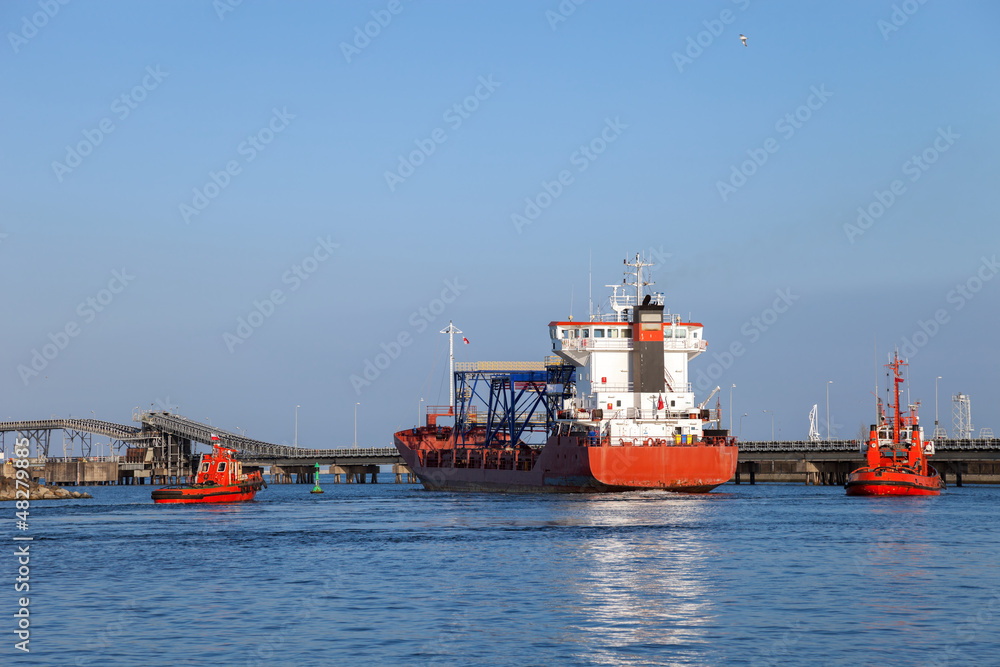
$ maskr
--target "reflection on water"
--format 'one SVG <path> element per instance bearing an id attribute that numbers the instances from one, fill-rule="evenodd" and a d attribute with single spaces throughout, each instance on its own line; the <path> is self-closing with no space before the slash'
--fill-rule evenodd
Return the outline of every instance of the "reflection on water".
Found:
<path id="1" fill-rule="evenodd" d="M 308 485 L 273 485 L 253 503 L 226 507 L 153 506 L 147 487 L 95 487 L 93 500 L 32 504 L 32 598 L 33 640 L 30 664 L 405 664 L 619 665 L 796 664 L 817 660 L 832 664 L 927 664 L 936 650 L 957 665 L 994 662 L 1000 541 L 996 511 L 1000 489 L 965 487 L 931 499 L 847 499 L 838 488 L 770 485 L 722 487 L 725 492 L 694 496 L 659 493 L 583 496 L 539 496 L 429 493 L 407 485 L 326 485 L 323 496 L 310 496 Z M 25 658 L 0 647 L 0 664 L 21 664 Z"/>
<path id="2" fill-rule="evenodd" d="M 704 575 L 710 550 L 702 538 L 701 524 L 709 498 L 657 495 L 633 499 L 591 500 L 577 506 L 578 519 L 594 525 L 624 527 L 627 536 L 611 533 L 581 545 L 580 577 L 569 581 L 587 623 L 575 628 L 583 635 L 592 637 L 585 650 L 575 656 L 599 664 L 670 664 L 683 654 L 693 655 L 706 640 L 706 627 L 712 620 L 713 604 Z M 627 647 L 643 647 L 641 652 L 631 655 Z"/>

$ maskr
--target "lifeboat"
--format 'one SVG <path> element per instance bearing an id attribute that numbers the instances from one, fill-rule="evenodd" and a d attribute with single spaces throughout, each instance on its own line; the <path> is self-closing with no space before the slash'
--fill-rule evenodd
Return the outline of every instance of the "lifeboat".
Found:
<path id="1" fill-rule="evenodd" d="M 190 484 L 161 488 L 153 491 L 151 497 L 155 503 L 164 504 L 195 503 L 225 503 L 252 501 L 257 492 L 266 486 L 259 469 L 247 474 L 243 472 L 241 463 L 236 458 L 236 450 L 221 446 L 218 436 L 212 434 L 213 452 L 202 456 L 194 482 Z"/>
<path id="2" fill-rule="evenodd" d="M 890 398 L 890 415 L 886 415 L 879 400 L 878 411 L 879 423 L 871 426 L 868 439 L 864 446 L 867 464 L 849 474 L 845 487 L 848 496 L 891 496 L 940 495 L 945 485 L 938 472 L 927 461 L 934 452 L 933 442 L 924 442 L 923 431 L 918 422 L 917 405 L 910 405 L 906 411 L 900 409 L 900 385 L 904 382 L 899 369 L 907 364 L 900 361 L 897 354 L 887 367 L 891 370 L 893 388 Z"/>

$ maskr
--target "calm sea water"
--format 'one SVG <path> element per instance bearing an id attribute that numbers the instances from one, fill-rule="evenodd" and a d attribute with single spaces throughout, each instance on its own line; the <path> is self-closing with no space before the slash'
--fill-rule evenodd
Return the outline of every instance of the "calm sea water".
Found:
<path id="1" fill-rule="evenodd" d="M 148 487 L 96 487 L 91 501 L 36 502 L 31 509 L 31 655 L 14 651 L 13 622 L 6 612 L 0 664 L 107 665 L 236 665 L 389 664 L 398 665 L 679 665 L 742 664 L 983 665 L 1000 663 L 1000 538 L 997 531 L 1000 488 L 951 488 L 940 498 L 888 499 L 845 498 L 842 488 L 789 485 L 725 486 L 707 496 L 688 496 L 647 492 L 608 496 L 522 496 L 432 493 L 411 485 L 335 485 L 324 476 L 325 495 L 313 496 L 306 485 L 272 485 L 252 503 L 235 506 L 153 506 Z M 3 609 L 15 609 L 13 556 L 0 558 Z M 11 546 L 14 507 L 5 502 L 4 539 Z"/>

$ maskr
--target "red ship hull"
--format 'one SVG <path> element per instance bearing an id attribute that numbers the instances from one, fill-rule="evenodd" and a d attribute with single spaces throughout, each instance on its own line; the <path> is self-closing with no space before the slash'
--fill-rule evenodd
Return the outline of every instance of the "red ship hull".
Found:
<path id="1" fill-rule="evenodd" d="M 217 503 L 243 502 L 253 500 L 257 492 L 263 485 L 262 480 L 224 486 L 202 485 L 189 485 L 157 489 L 152 492 L 152 499 L 155 503 L 166 504 Z"/>
<path id="2" fill-rule="evenodd" d="M 860 496 L 938 496 L 945 487 L 944 483 L 934 469 L 929 467 L 934 475 L 923 475 L 892 468 L 862 468 L 851 473 L 845 485 L 847 495 Z"/>
<path id="3" fill-rule="evenodd" d="M 651 489 L 698 493 L 707 492 L 732 478 L 737 463 L 737 448 L 732 439 L 722 438 L 714 441 L 680 445 L 664 443 L 634 446 L 595 446 L 584 438 L 572 436 L 551 436 L 541 450 L 525 447 L 509 448 L 456 447 L 450 439 L 440 440 L 428 428 L 396 432 L 394 439 L 398 451 L 427 490 L 524 493 L 553 492 L 571 493 L 610 492 Z"/>

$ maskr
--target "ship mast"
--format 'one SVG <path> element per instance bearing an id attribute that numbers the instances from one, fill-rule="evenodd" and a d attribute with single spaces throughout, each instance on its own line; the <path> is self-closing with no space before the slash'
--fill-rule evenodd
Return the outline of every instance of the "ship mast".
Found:
<path id="1" fill-rule="evenodd" d="M 894 353 L 893 363 L 887 364 L 887 368 L 892 369 L 893 381 L 893 414 L 894 442 L 902 442 L 902 427 L 904 422 L 901 410 L 899 404 L 899 385 L 904 381 L 900 373 L 900 367 L 909 365 L 898 360 L 898 351 Z"/>
<path id="2" fill-rule="evenodd" d="M 451 321 L 449 321 L 449 326 L 438 333 L 449 335 L 450 369 L 449 373 L 450 399 L 449 406 L 453 414 L 455 405 L 454 394 L 454 334 L 464 333 L 455 327 Z"/>
<path id="3" fill-rule="evenodd" d="M 652 262 L 646 262 L 642 261 L 638 252 L 635 257 L 635 263 L 629 263 L 627 259 L 623 261 L 626 266 L 634 267 L 636 271 L 626 271 L 624 275 L 629 276 L 635 275 L 636 279 L 635 282 L 627 282 L 624 284 L 636 287 L 636 304 L 642 304 L 642 288 L 652 283 L 642 281 L 642 268 L 648 266 L 652 266 Z"/>

